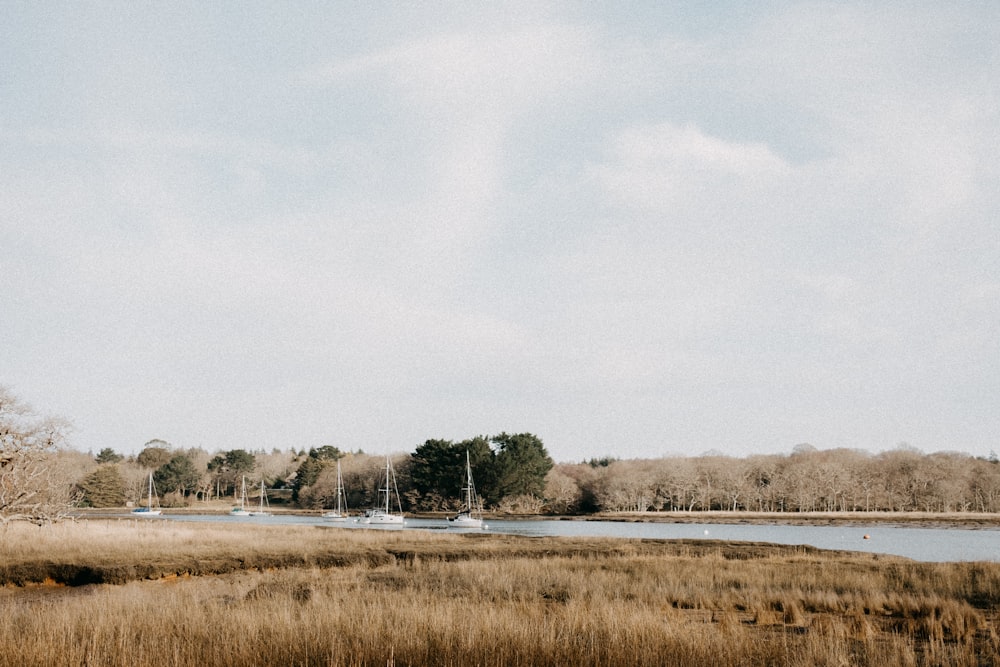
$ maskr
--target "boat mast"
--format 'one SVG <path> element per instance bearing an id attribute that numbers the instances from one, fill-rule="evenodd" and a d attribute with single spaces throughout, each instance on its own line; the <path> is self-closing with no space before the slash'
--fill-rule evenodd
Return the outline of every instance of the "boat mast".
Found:
<path id="1" fill-rule="evenodd" d="M 389 499 L 390 491 L 389 482 L 390 484 L 390 463 L 388 455 L 386 458 L 385 490 L 385 513 L 388 514 L 390 513 L 389 507 L 390 507 Z"/>
<path id="2" fill-rule="evenodd" d="M 339 458 L 337 461 L 337 510 L 336 510 L 339 515 L 343 515 L 343 506 L 342 499 L 344 492 L 341 471 L 341 466 Z"/>
<path id="3" fill-rule="evenodd" d="M 467 507 L 470 514 L 473 512 L 473 486 L 470 461 L 468 450 L 466 451 L 467 465 L 467 473 L 466 496 Z"/>

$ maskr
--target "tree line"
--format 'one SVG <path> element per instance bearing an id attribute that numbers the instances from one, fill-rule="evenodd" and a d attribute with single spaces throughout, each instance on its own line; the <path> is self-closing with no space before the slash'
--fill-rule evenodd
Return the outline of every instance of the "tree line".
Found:
<path id="1" fill-rule="evenodd" d="M 582 464 L 557 466 L 547 481 L 547 507 L 554 512 L 691 511 L 824 512 L 1000 512 L 1000 464 L 995 454 L 986 459 L 955 452 L 924 453 L 904 445 L 878 454 L 847 448 L 820 450 L 802 444 L 787 455 L 757 455 L 741 458 L 712 454 L 695 457 L 674 457 L 646 460 L 601 460 Z"/>
<path id="2" fill-rule="evenodd" d="M 360 451 L 350 453 L 328 445 L 297 452 L 273 451 L 269 454 L 237 449 L 211 455 L 203 450 L 174 450 L 164 441 L 150 441 L 136 457 L 126 457 L 108 448 L 99 452 L 90 470 L 77 484 L 78 505 L 92 507 L 119 507 L 141 498 L 145 481 L 150 473 L 165 505 L 181 506 L 236 496 L 249 478 L 251 490 L 261 483 L 273 491 L 288 491 L 278 497 L 301 509 L 323 509 L 336 501 L 336 469 L 340 466 L 349 506 L 356 508 L 372 507 L 382 482 L 385 458 Z M 417 447 L 413 454 L 397 454 L 391 458 L 405 511 L 440 511 L 456 509 L 462 486 L 467 452 L 481 496 L 488 505 L 517 511 L 542 510 L 546 477 L 554 465 L 541 440 L 533 434 L 500 434 L 496 436 L 479 436 L 459 442 L 432 439 Z"/>
<path id="3" fill-rule="evenodd" d="M 405 511 L 450 512 L 459 508 L 467 454 L 478 491 L 487 508 L 498 512 L 568 514 L 638 511 L 705 511 L 716 510 L 769 512 L 853 511 L 1000 512 L 1000 463 L 995 456 L 979 458 L 956 452 L 925 454 L 905 446 L 878 454 L 852 449 L 819 450 L 802 444 L 787 455 L 759 455 L 742 458 L 720 455 L 621 460 L 609 457 L 577 463 L 554 463 L 537 435 L 504 433 L 456 441 L 429 439 L 410 452 L 391 456 Z M 0 520 L 25 519 L 41 522 L 60 518 L 76 507 L 123 507 L 140 502 L 150 474 L 165 506 L 187 506 L 236 498 L 245 479 L 252 490 L 264 483 L 275 502 L 306 509 L 330 508 L 336 500 L 336 469 L 340 466 L 350 508 L 370 508 L 375 502 L 386 457 L 327 445 L 296 451 L 235 449 L 222 452 L 177 448 L 162 440 L 149 440 L 138 454 L 130 457 L 106 447 L 95 455 L 67 448 L 65 421 L 40 416 L 6 389 L 0 387 Z"/>

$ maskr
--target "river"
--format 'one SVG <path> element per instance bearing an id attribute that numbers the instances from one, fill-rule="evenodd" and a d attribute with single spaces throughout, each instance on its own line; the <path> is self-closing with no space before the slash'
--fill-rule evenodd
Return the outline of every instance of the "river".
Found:
<path id="1" fill-rule="evenodd" d="M 839 526 L 811 526 L 807 525 L 643 522 L 544 520 L 498 520 L 487 521 L 489 532 L 538 537 L 554 536 L 669 539 L 708 539 L 724 541 L 766 542 L 789 545 L 809 545 L 817 548 L 897 555 L 925 562 L 1000 561 L 1000 529 L 924 528 L 878 524 Z M 317 516 L 277 515 L 266 517 L 234 517 L 222 514 L 163 515 L 166 520 L 325 526 L 332 529 L 365 529 L 370 527 L 352 523 L 330 523 Z M 407 519 L 404 530 L 446 530 L 446 522 L 442 519 Z"/>

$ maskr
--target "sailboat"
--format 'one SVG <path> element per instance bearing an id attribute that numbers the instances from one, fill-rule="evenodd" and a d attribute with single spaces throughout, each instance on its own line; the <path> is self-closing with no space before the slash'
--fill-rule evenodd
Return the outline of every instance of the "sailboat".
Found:
<path id="1" fill-rule="evenodd" d="M 488 527 L 483 523 L 481 501 L 475 491 L 468 451 L 466 451 L 466 483 L 462 490 L 463 492 L 462 507 L 456 515 L 448 518 L 449 528 L 483 529 Z"/>
<path id="2" fill-rule="evenodd" d="M 264 482 L 262 478 L 261 484 L 259 504 L 259 510 L 250 511 L 250 516 L 271 516 L 269 510 L 269 506 L 266 495 Z"/>
<path id="3" fill-rule="evenodd" d="M 398 490 L 388 454 L 386 460 L 385 487 L 378 490 L 377 507 L 367 511 L 363 517 L 359 518 L 357 522 L 373 525 L 395 525 L 402 526 L 404 522 Z M 400 514 L 393 514 L 390 510 L 390 495 L 394 489 Z"/>
<path id="4" fill-rule="evenodd" d="M 339 459 L 337 461 L 337 487 L 336 491 L 337 497 L 336 504 L 336 508 L 322 514 L 322 518 L 329 521 L 339 522 L 346 521 L 348 512 L 346 501 L 346 496 L 342 479 L 341 470 L 341 465 Z"/>
<path id="5" fill-rule="evenodd" d="M 242 478 L 241 497 L 239 506 L 233 507 L 229 514 L 232 516 L 249 516 L 250 512 L 247 508 L 247 499 L 246 480 L 245 476 Z"/>
<path id="6" fill-rule="evenodd" d="M 138 517 L 148 518 L 161 515 L 162 510 L 158 506 L 154 507 L 155 493 L 153 483 L 153 475 L 151 472 L 149 476 L 147 505 L 143 507 L 138 507 L 132 510 L 132 513 Z"/>

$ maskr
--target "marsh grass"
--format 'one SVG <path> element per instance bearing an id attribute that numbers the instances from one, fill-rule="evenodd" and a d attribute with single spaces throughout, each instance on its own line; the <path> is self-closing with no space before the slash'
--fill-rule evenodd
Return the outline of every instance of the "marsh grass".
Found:
<path id="1" fill-rule="evenodd" d="M 861 555 L 756 545 L 664 541 L 537 539 L 485 535 L 467 536 L 415 531 L 364 531 L 295 527 L 86 522 L 48 527 L 10 526 L 0 532 L 0 573 L 18 572 L 22 580 L 0 590 L 0 665 L 241 665 L 713 665 L 984 665 L 1000 663 L 996 631 L 1000 566 L 993 564 L 926 564 Z M 68 567 L 87 567 L 96 573 L 113 572 L 117 583 L 59 587 L 52 573 Z"/>

